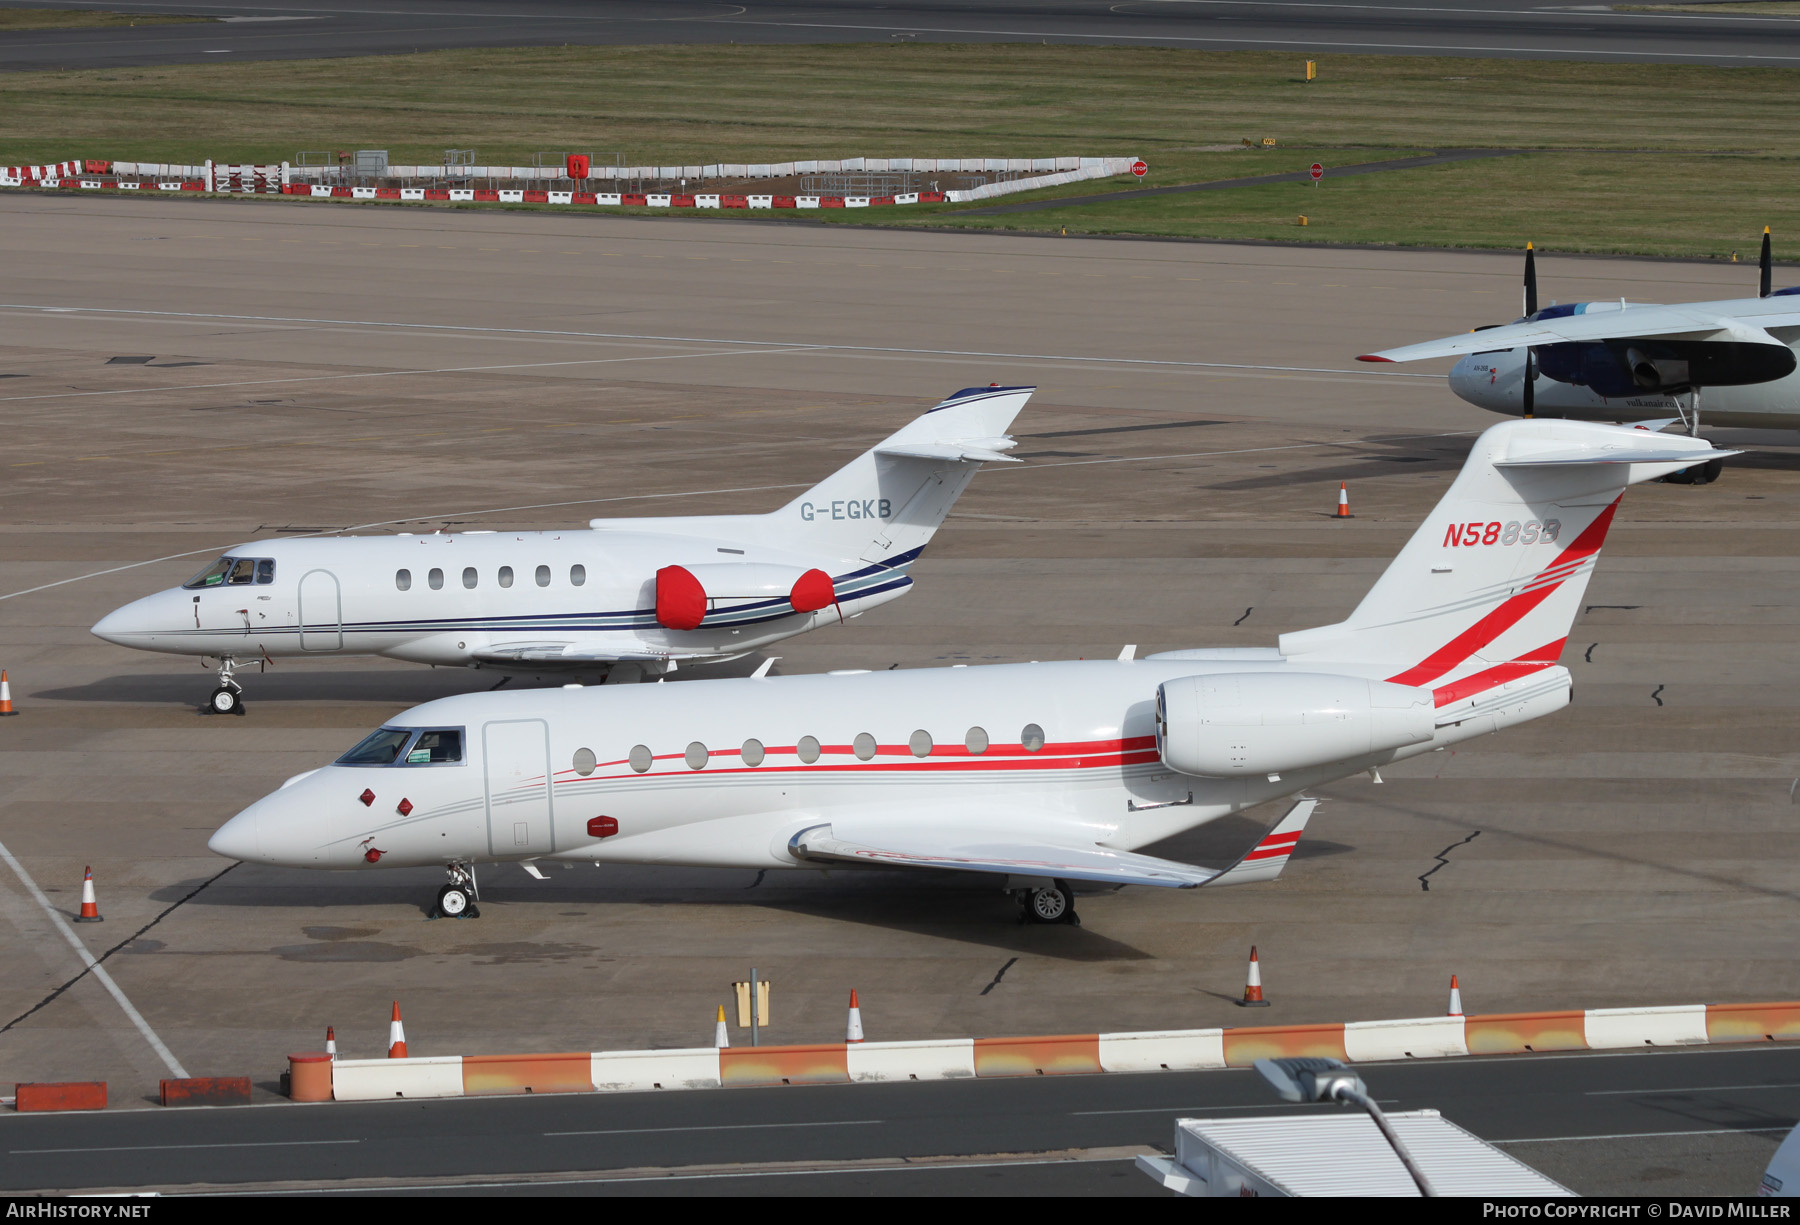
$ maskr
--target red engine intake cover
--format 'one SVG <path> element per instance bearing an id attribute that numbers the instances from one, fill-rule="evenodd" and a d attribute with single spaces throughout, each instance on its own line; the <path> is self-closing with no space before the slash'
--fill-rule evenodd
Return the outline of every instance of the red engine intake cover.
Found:
<path id="1" fill-rule="evenodd" d="M 589 820 L 587 824 L 587 830 L 590 837 L 603 838 L 618 834 L 618 823 L 616 819 L 609 816 L 599 816 Z"/>
<path id="2" fill-rule="evenodd" d="M 659 625 L 672 630 L 692 630 L 700 625 L 707 610 L 707 597 L 699 580 L 688 570 L 680 566 L 669 566 L 656 571 L 656 619 Z"/>
<path id="3" fill-rule="evenodd" d="M 831 577 L 825 572 L 815 568 L 807 571 L 796 581 L 790 594 L 790 602 L 797 612 L 810 612 L 830 606 L 836 601 L 834 586 Z"/>

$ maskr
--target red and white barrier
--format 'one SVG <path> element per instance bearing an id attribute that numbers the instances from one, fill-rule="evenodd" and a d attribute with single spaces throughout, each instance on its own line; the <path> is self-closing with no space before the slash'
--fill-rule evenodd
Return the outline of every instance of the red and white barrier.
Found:
<path id="1" fill-rule="evenodd" d="M 1717 1044 L 1800 1039 L 1800 1001 L 1415 1018 L 1347 1023 L 998 1038 L 526 1055 L 338 1060 L 332 1067 L 333 1095 L 339 1100 L 469 1096 L 529 1092 L 619 1091 L 1111 1072 L 1242 1068 L 1263 1057 L 1328 1056 L 1352 1063 L 1571 1050 Z"/>

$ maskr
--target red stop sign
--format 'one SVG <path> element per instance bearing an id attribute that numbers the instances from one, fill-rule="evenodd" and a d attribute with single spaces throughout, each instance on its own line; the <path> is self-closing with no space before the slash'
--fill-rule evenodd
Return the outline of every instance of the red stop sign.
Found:
<path id="1" fill-rule="evenodd" d="M 1310 168 L 1310 175 L 1315 181 L 1321 179 L 1324 172 L 1324 167 L 1318 163 L 1314 163 Z"/>
<path id="2" fill-rule="evenodd" d="M 1146 162 L 1140 159 L 1134 162 L 1131 168 L 1132 173 L 1138 177 L 1144 177 L 1147 173 L 1149 168 Z"/>

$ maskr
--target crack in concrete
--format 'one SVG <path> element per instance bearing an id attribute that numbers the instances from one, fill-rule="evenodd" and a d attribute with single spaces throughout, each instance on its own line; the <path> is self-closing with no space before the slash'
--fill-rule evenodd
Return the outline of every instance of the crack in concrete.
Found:
<path id="1" fill-rule="evenodd" d="M 1418 877 L 1421 884 L 1422 891 L 1429 891 L 1429 877 L 1448 864 L 1447 855 L 1458 847 L 1470 843 L 1481 834 L 1481 830 L 1476 830 L 1463 839 L 1446 847 L 1436 855 L 1437 865 Z"/>

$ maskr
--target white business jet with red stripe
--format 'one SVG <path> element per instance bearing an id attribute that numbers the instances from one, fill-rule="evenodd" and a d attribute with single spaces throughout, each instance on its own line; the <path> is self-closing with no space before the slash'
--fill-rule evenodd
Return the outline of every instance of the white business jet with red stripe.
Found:
<path id="1" fill-rule="evenodd" d="M 1035 389 L 993 386 L 957 392 L 777 511 L 759 515 L 591 520 L 586 531 L 368 536 L 257 541 L 230 550 L 187 583 L 123 606 L 92 627 L 99 638 L 140 649 L 219 658 L 222 666 L 209 709 L 222 714 L 244 710 L 235 668 L 243 662 L 295 656 L 370 654 L 417 662 L 539 675 L 600 673 L 616 681 L 662 675 L 682 663 L 730 660 L 794 635 L 860 615 L 905 593 L 913 582 L 908 572 L 983 462 L 1010 462 L 1006 432 Z"/>
<path id="2" fill-rule="evenodd" d="M 859 866 L 961 870 L 1001 875 L 1037 921 L 1067 920 L 1073 881 L 1190 887 L 1273 878 L 1291 853 L 1313 804 L 1303 799 L 1235 866 L 1221 873 L 1144 854 L 1138 849 L 1229 814 L 1555 712 L 1569 703 L 1570 673 L 1557 663 L 1624 488 L 1727 455 L 1698 439 L 1582 422 L 1500 423 L 1480 437 L 1451 489 L 1353 613 L 1343 623 L 1282 635 L 1276 648 L 1181 650 L 1135 659 L 1017 664 L 463 695 L 409 709 L 330 765 L 297 777 L 230 820 L 209 841 L 219 855 L 268 864 L 345 870 L 444 864 L 451 877 L 438 896 L 439 913 L 469 914 L 476 862 L 577 862 L 786 869 Z"/>

